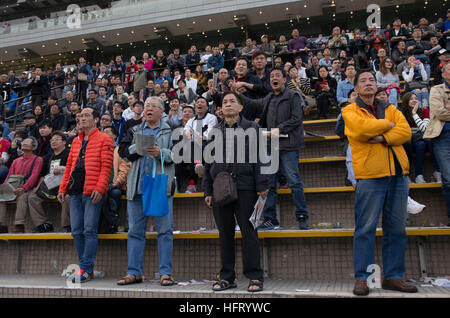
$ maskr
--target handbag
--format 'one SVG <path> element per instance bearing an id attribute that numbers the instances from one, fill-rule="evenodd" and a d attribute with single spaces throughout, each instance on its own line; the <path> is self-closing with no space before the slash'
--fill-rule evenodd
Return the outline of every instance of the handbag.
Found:
<path id="1" fill-rule="evenodd" d="M 236 173 L 234 172 L 222 171 L 217 174 L 214 180 L 213 185 L 213 193 L 214 205 L 217 207 L 222 207 L 227 205 L 233 203 L 238 200 L 237 188 L 236 181 Z"/>
<path id="2" fill-rule="evenodd" d="M 315 98 L 311 97 L 312 96 L 304 95 L 302 94 L 303 97 L 308 107 L 315 107 L 317 106 L 317 102 Z"/>
<path id="3" fill-rule="evenodd" d="M 164 173 L 164 156 L 161 151 L 160 155 L 161 159 L 161 174 L 156 175 L 156 169 L 157 161 L 153 157 L 153 162 L 152 175 L 144 175 L 142 183 L 142 189 L 143 211 L 144 215 L 147 216 L 161 217 L 167 215 L 169 211 L 169 204 L 167 194 L 167 189 L 168 175 Z"/>

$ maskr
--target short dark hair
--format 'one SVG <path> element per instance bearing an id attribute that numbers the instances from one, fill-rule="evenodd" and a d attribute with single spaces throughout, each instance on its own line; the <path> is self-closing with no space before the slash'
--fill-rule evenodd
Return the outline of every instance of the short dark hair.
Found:
<path id="1" fill-rule="evenodd" d="M 104 127 L 103 130 L 103 131 L 107 129 L 111 129 L 111 131 L 116 137 L 116 139 L 119 135 L 119 133 L 116 127 L 112 126 L 106 126 L 108 127 Z"/>
<path id="2" fill-rule="evenodd" d="M 285 77 L 286 79 L 287 75 L 283 68 L 279 67 L 275 67 L 270 71 L 270 75 L 273 71 L 277 71 L 277 70 L 281 72 L 283 76 L 284 79 Z"/>
<path id="3" fill-rule="evenodd" d="M 63 131 L 59 130 L 55 130 L 57 131 L 52 132 L 50 136 L 51 136 L 51 138 L 56 135 L 61 137 L 64 142 L 67 142 L 67 138 Z"/>
<path id="4" fill-rule="evenodd" d="M 43 121 L 39 123 L 38 128 L 40 129 L 41 127 L 46 126 L 50 128 L 53 128 L 52 123 L 50 120 L 46 119 L 44 120 Z"/>
<path id="5" fill-rule="evenodd" d="M 123 110 L 123 103 L 119 101 L 115 101 L 113 104 L 113 108 L 115 105 L 119 105 Z"/>
<path id="6" fill-rule="evenodd" d="M 241 105 L 244 105 L 244 103 L 241 96 L 235 92 L 231 91 L 227 91 L 229 92 L 225 92 L 222 96 L 221 105 L 222 105 L 224 99 L 227 95 L 231 95 L 230 94 L 235 96 Z"/>
<path id="7" fill-rule="evenodd" d="M 141 105 L 139 106 L 144 107 L 144 103 L 140 101 L 136 101 L 133 105 L 132 107 L 135 107 L 137 105 Z"/>
<path id="8" fill-rule="evenodd" d="M 85 109 L 87 108 L 92 109 L 92 114 L 94 118 L 95 120 L 95 118 L 100 119 L 100 114 L 98 110 L 92 107 L 88 106 L 89 107 L 85 107 Z"/>
<path id="9" fill-rule="evenodd" d="M 264 55 L 264 57 L 267 57 L 266 53 L 264 51 L 260 50 L 256 50 L 252 55 L 252 60 L 253 60 L 257 57 L 261 55 Z"/>
<path id="10" fill-rule="evenodd" d="M 351 89 L 348 94 L 347 97 L 349 98 L 354 91 L 354 89 Z"/>
<path id="11" fill-rule="evenodd" d="M 360 76 L 365 73 L 369 73 L 372 74 L 373 77 L 376 78 L 375 73 L 370 69 L 362 69 L 358 71 L 355 77 L 354 84 L 355 88 L 357 86 L 359 79 Z"/>
<path id="12" fill-rule="evenodd" d="M 236 66 L 238 61 L 239 62 L 240 60 L 244 60 L 246 62 L 247 66 L 248 69 L 250 64 L 247 58 L 243 57 L 239 57 L 236 61 Z"/>
<path id="13" fill-rule="evenodd" d="M 353 67 L 356 71 L 356 66 L 353 64 L 346 64 L 344 68 L 344 73 L 345 73 L 348 67 Z"/>
<path id="14" fill-rule="evenodd" d="M 97 91 L 94 89 L 90 89 L 89 92 L 90 93 L 91 92 L 95 92 L 93 93 L 97 94 Z"/>
<path id="15" fill-rule="evenodd" d="M 22 138 L 23 139 L 27 138 L 28 136 L 28 134 L 26 130 L 18 130 L 20 131 L 16 131 L 15 136 L 15 137 L 18 136 Z"/>

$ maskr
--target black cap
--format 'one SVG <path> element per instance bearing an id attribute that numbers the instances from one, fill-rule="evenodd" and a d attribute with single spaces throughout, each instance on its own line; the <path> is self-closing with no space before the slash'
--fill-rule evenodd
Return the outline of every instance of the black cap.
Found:
<path id="1" fill-rule="evenodd" d="M 440 56 L 447 53 L 450 53 L 449 51 L 444 48 L 438 51 L 438 55 Z"/>
<path id="2" fill-rule="evenodd" d="M 24 115 L 24 119 L 28 119 L 32 118 L 35 119 L 35 115 L 33 113 L 29 112 L 28 113 Z"/>
<path id="3" fill-rule="evenodd" d="M 143 60 L 140 60 L 136 63 L 139 64 L 145 64 Z"/>

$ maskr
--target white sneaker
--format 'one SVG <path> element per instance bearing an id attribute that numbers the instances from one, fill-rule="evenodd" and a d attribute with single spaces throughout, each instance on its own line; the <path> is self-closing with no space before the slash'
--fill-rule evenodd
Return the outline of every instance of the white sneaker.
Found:
<path id="1" fill-rule="evenodd" d="M 424 179 L 423 175 L 418 175 L 415 180 L 415 183 L 426 183 L 426 181 Z"/>
<path id="2" fill-rule="evenodd" d="M 407 212 L 411 214 L 417 214 L 423 211 L 423 210 L 426 206 L 419 203 L 415 201 L 410 197 L 408 196 L 407 208 Z"/>
<path id="3" fill-rule="evenodd" d="M 442 180 L 441 173 L 437 171 L 434 171 L 433 176 L 435 179 L 437 183 L 442 183 Z"/>
<path id="4" fill-rule="evenodd" d="M 195 172 L 198 176 L 198 177 L 202 178 L 204 170 L 204 166 L 200 163 L 196 165 L 195 166 Z"/>

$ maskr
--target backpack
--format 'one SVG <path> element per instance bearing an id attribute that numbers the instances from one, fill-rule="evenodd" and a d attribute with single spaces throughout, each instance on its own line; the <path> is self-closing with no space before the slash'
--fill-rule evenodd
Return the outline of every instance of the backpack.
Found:
<path id="1" fill-rule="evenodd" d="M 118 232 L 119 212 L 119 208 L 114 200 L 107 195 L 106 194 L 105 200 L 103 203 L 99 220 L 98 234 L 112 234 Z"/>

